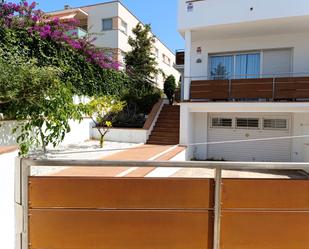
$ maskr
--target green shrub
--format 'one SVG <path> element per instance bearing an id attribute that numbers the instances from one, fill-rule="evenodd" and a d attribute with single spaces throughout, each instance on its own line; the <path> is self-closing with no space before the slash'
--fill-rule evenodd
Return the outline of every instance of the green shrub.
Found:
<path id="1" fill-rule="evenodd" d="M 169 75 L 171 76 L 168 76 L 164 83 L 164 92 L 166 95 L 169 101 L 170 105 L 172 105 L 174 100 L 174 96 L 176 88 L 176 81 L 174 76 L 173 75 Z"/>

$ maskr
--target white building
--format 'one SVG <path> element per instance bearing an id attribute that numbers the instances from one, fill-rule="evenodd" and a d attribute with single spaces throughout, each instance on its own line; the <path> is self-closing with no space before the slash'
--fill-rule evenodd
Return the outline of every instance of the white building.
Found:
<path id="1" fill-rule="evenodd" d="M 94 43 L 97 47 L 105 49 L 107 53 L 120 63 L 124 62 L 125 53 L 131 50 L 128 40 L 129 36 L 133 36 L 132 29 L 141 21 L 127 8 L 119 1 L 113 1 L 109 2 L 73 8 L 66 5 L 64 10 L 47 13 L 53 16 L 62 19 L 76 18 L 76 19 L 80 20 L 80 28 L 76 31 L 80 35 L 84 35 L 88 32 L 97 38 Z M 180 74 L 174 67 L 175 63 L 175 56 L 173 52 L 156 37 L 153 52 L 157 59 L 158 67 L 163 71 L 166 77 L 173 74 L 178 82 Z M 161 89 L 163 87 L 164 77 L 160 75 L 155 79 Z"/>
<path id="2" fill-rule="evenodd" d="M 309 0 L 260 0 L 256 1 L 240 0 L 178 0 L 178 28 L 185 41 L 184 80 L 182 91 L 183 100 L 181 104 L 180 125 L 180 144 L 188 146 L 187 158 L 243 161 L 289 161 L 300 162 L 309 160 L 309 32 L 308 28 L 309 18 Z"/>

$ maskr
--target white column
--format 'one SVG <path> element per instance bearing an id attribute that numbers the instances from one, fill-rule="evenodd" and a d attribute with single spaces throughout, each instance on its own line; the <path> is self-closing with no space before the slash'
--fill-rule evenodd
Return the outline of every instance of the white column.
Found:
<path id="1" fill-rule="evenodd" d="M 187 146 L 188 146 L 186 152 L 186 160 L 190 160 L 192 158 L 193 154 L 193 147 L 188 145 L 193 142 L 193 116 L 188 107 L 186 103 L 182 103 L 180 107 L 180 145 Z"/>
<path id="2" fill-rule="evenodd" d="M 190 80 L 191 74 L 191 55 L 192 37 L 191 30 L 187 30 L 185 33 L 185 55 L 184 74 L 184 100 L 189 100 L 190 96 L 190 84 L 191 78 Z"/>

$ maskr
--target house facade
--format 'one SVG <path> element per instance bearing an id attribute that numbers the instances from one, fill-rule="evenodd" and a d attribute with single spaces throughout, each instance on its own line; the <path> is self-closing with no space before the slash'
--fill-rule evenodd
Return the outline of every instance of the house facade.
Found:
<path id="1" fill-rule="evenodd" d="M 257 1 L 237 0 L 233 1 L 227 0 L 178 0 L 178 30 L 185 40 L 185 51 L 179 52 L 177 66 L 182 72 L 183 76 L 181 109 L 180 114 L 180 144 L 187 146 L 187 159 L 246 161 L 287 161 L 300 162 L 309 161 L 309 32 L 307 25 L 309 18 L 309 2 L 305 0 L 261 0 Z"/>
<path id="2" fill-rule="evenodd" d="M 47 13 L 55 17 L 58 17 L 63 20 L 66 19 L 75 18 L 79 20 L 79 29 L 74 31 L 82 37 L 88 33 L 97 39 L 93 42 L 96 46 L 105 50 L 107 54 L 112 57 L 122 65 L 124 65 L 124 59 L 125 53 L 131 50 L 128 40 L 129 36 L 133 36 L 132 30 L 137 24 L 141 22 L 134 14 L 119 1 L 108 2 L 75 8 L 66 5 L 63 10 Z M 179 72 L 175 69 L 175 55 L 167 46 L 160 41 L 158 37 L 155 37 L 155 42 L 153 52 L 157 60 L 158 66 L 164 73 L 166 77 L 173 74 L 178 82 L 180 76 Z M 163 88 L 164 77 L 160 73 L 155 80 L 159 87 Z"/>

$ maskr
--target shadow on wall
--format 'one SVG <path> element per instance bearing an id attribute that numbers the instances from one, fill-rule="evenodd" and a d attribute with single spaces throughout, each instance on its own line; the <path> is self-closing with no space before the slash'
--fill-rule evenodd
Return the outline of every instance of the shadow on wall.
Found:
<path id="1" fill-rule="evenodd" d="M 17 123 L 16 121 L 1 121 L 0 124 L 0 145 L 4 146 L 8 146 L 17 145 L 17 144 L 16 140 L 19 134 L 18 131 L 14 134 L 13 134 L 12 130 L 16 127 Z"/>
<path id="2" fill-rule="evenodd" d="M 85 141 L 91 139 L 91 131 L 92 123 L 91 119 L 87 118 L 84 118 L 81 122 L 71 121 L 70 122 L 71 132 L 67 133 L 64 140 L 62 144 L 71 144 Z M 13 134 L 12 131 L 17 125 L 18 123 L 19 122 L 12 120 L 8 121 L 0 121 L 0 145 L 3 146 L 10 146 L 17 145 L 17 138 L 20 134 L 17 129 L 17 132 Z"/>

